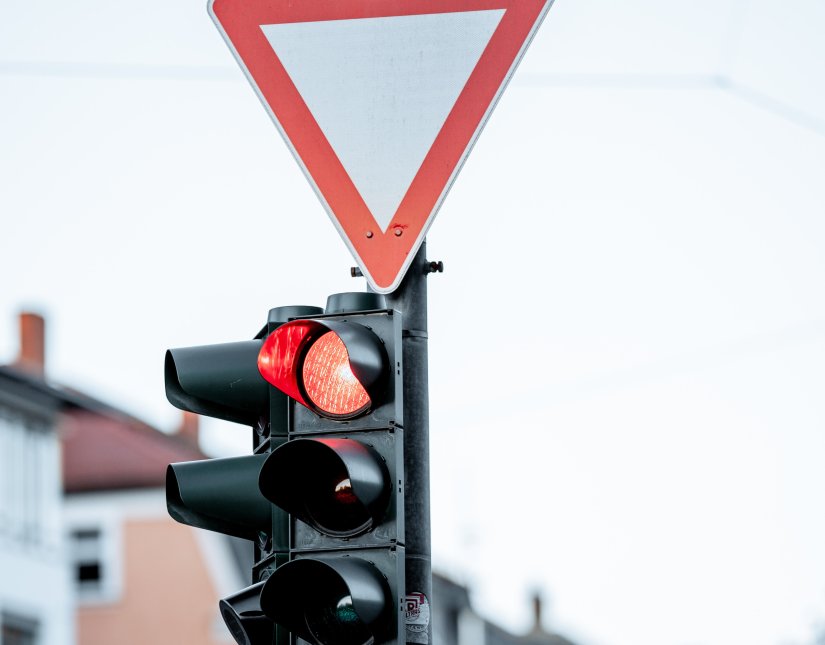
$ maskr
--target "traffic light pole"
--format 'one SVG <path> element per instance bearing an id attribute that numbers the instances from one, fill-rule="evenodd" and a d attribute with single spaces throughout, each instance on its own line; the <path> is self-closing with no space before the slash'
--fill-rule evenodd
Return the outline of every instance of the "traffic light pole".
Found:
<path id="1" fill-rule="evenodd" d="M 403 327 L 402 346 L 404 370 L 403 394 L 404 410 L 405 529 L 406 587 L 406 643 L 416 645 L 432 643 L 431 608 L 432 588 L 430 510 L 429 454 L 428 344 L 427 325 L 427 288 L 426 277 L 431 269 L 426 257 L 426 239 L 421 245 L 405 277 L 396 291 L 386 296 L 389 307 L 401 311 Z"/>

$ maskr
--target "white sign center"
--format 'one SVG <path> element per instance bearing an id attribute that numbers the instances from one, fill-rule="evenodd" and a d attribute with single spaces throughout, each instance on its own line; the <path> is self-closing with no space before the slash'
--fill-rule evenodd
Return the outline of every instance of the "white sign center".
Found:
<path id="1" fill-rule="evenodd" d="M 432 145 L 503 16 L 504 9 L 446 13 L 259 25 L 262 31 L 381 229 L 385 232 Z"/>

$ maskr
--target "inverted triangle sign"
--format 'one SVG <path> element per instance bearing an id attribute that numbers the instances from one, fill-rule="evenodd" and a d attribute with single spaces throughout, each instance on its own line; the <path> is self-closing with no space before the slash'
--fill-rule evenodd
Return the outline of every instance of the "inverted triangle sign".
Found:
<path id="1" fill-rule="evenodd" d="M 209 11 L 374 290 L 387 294 L 398 287 L 455 176 L 553 0 L 210 0 Z"/>

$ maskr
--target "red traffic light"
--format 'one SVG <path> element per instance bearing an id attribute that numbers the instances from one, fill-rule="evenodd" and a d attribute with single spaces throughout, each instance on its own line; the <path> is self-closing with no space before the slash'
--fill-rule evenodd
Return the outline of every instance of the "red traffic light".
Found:
<path id="1" fill-rule="evenodd" d="M 370 398 L 366 391 L 351 370 L 347 349 L 338 335 L 331 331 L 322 335 L 308 349 L 304 358 L 301 374 L 307 395 L 315 407 L 335 417 L 345 417 L 356 415 L 370 407 Z"/>
<path id="2" fill-rule="evenodd" d="M 265 380 L 306 407 L 325 417 L 335 419 L 349 419 L 361 416 L 373 408 L 385 389 L 388 370 L 388 360 L 382 341 L 364 325 L 340 321 L 309 320 L 295 321 L 282 325 L 266 338 L 258 356 L 258 369 Z"/>

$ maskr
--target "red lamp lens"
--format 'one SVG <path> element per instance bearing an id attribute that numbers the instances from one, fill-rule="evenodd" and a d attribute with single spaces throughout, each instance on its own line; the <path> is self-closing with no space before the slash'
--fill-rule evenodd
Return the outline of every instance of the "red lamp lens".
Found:
<path id="1" fill-rule="evenodd" d="M 304 358 L 302 370 L 303 387 L 309 399 L 321 412 L 333 416 L 347 417 L 355 415 L 367 409 L 372 401 L 363 386 L 352 372 L 346 347 L 338 335 L 333 332 L 328 332 L 318 338 L 307 351 Z"/>

